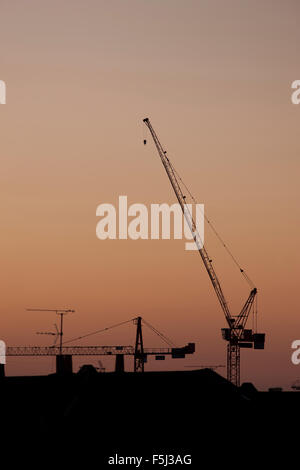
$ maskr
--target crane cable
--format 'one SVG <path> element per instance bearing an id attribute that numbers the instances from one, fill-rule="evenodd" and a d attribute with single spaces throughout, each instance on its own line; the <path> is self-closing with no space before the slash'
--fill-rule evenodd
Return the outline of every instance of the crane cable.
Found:
<path id="1" fill-rule="evenodd" d="M 171 347 L 172 347 L 176 346 L 174 342 L 170 339 L 166 337 L 163 333 L 159 332 L 158 330 L 143 319 L 142 318 L 143 323 L 155 333 L 166 343 Z"/>
<path id="2" fill-rule="evenodd" d="M 99 333 L 102 332 L 109 330 L 127 323 L 129 323 L 135 320 L 135 318 L 129 320 L 115 324 L 111 326 L 89 333 L 82 336 L 77 337 L 63 342 L 62 344 L 66 344 L 71 342 L 85 338 Z"/>
<path id="3" fill-rule="evenodd" d="M 97 334 L 117 327 L 134 321 L 137 319 L 135 318 L 129 320 L 115 324 L 105 328 L 74 338 L 65 341 L 61 344 L 65 344 L 78 340 Z M 155 333 L 166 343 L 171 347 L 176 346 L 174 342 L 168 338 L 149 323 L 147 322 L 142 318 L 142 322 Z M 55 345 L 54 345 L 50 347 L 55 347 Z"/>
<path id="4" fill-rule="evenodd" d="M 227 252 L 235 264 L 238 268 L 240 272 L 243 276 L 248 284 L 249 284 L 251 288 L 255 288 L 255 285 L 245 271 L 240 265 L 237 260 L 234 256 L 217 231 L 212 223 L 205 214 L 206 213 L 202 213 L 206 221 L 209 225 L 211 229 L 220 242 Z M 177 171 L 169 159 L 169 164 L 171 165 L 172 169 L 188 193 L 194 204 L 197 204 L 197 202 L 186 185 Z"/>

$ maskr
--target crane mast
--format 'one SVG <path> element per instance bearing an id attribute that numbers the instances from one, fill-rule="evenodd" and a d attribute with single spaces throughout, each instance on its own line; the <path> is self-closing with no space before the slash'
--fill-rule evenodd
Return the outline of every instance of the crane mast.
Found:
<path id="1" fill-rule="evenodd" d="M 228 342 L 227 349 L 227 379 L 239 387 L 240 383 L 240 347 L 252 347 L 253 343 L 255 349 L 263 349 L 264 341 L 264 334 L 253 334 L 251 330 L 245 330 L 245 326 L 251 310 L 257 291 L 256 287 L 252 289 L 239 315 L 234 318 L 231 314 L 220 283 L 209 256 L 201 241 L 196 225 L 185 201 L 185 197 L 173 167 L 156 134 L 148 118 L 145 118 L 143 121 L 149 129 L 161 160 L 181 208 L 186 221 L 192 233 L 193 239 L 197 246 L 198 250 L 224 313 L 228 328 L 222 329 L 222 336 Z"/>

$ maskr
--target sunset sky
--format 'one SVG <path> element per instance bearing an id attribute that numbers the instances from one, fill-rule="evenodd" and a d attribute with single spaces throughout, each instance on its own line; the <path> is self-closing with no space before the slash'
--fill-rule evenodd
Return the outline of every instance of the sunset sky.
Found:
<path id="1" fill-rule="evenodd" d="M 25 312 L 26 307 L 71 307 L 77 311 L 65 319 L 65 339 L 84 334 L 140 315 L 180 345 L 194 341 L 197 348 L 196 354 L 185 360 L 159 362 L 149 361 L 148 369 L 169 369 L 226 363 L 226 343 L 222 340 L 220 329 L 226 326 L 223 314 L 198 253 L 185 251 L 182 240 L 100 240 L 96 238 L 96 207 L 101 203 L 117 204 L 119 195 L 127 195 L 129 203 L 175 203 L 175 197 L 149 134 L 142 120 L 149 117 L 172 161 L 198 202 L 204 204 L 206 213 L 258 288 L 259 330 L 266 333 L 265 351 L 242 350 L 241 381 L 251 381 L 261 390 L 275 385 L 287 388 L 300 376 L 300 367 L 291 363 L 291 342 L 300 338 L 299 299 L 299 140 L 300 106 L 291 103 L 291 83 L 300 78 L 300 6 L 298 1 L 132 0 L 38 0 L 17 1 L 0 0 L 0 77 L 7 85 L 7 103 L 0 106 L 1 269 L 0 336 L 8 345 L 50 345 L 53 338 L 35 335 L 37 331 L 51 331 L 57 318 L 51 313 Z M 206 245 L 233 312 L 237 314 L 249 293 L 249 287 L 208 228 L 205 233 Z M 8 358 L 7 375 L 51 373 L 52 362 L 48 359 Z M 125 326 L 108 333 L 89 338 L 79 344 L 134 344 L 134 326 Z M 164 346 L 159 339 L 145 331 L 145 346 Z M 100 358 L 108 370 L 114 366 L 111 360 Z M 82 358 L 81 363 L 97 363 L 97 359 Z"/>

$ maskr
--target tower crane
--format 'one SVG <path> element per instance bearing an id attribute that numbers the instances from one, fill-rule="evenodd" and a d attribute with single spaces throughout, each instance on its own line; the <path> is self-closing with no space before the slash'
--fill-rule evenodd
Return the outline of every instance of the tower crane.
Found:
<path id="1" fill-rule="evenodd" d="M 190 342 L 183 347 L 178 347 L 168 338 L 140 316 L 115 324 L 63 342 L 60 334 L 61 340 L 59 346 L 54 345 L 50 346 L 8 346 L 6 349 L 6 356 L 32 356 L 39 357 L 56 356 L 56 372 L 61 373 L 72 372 L 72 356 L 115 356 L 115 372 L 124 372 L 124 356 L 133 356 L 134 360 L 134 372 L 144 372 L 144 365 L 147 361 L 148 356 L 155 356 L 155 360 L 164 360 L 165 356 L 169 356 L 173 359 L 184 359 L 186 355 L 194 354 L 195 350 L 195 344 Z M 136 337 L 135 346 L 66 346 L 64 345 L 117 327 L 132 322 L 136 325 Z M 144 348 L 142 324 L 148 327 L 166 343 L 169 347 Z M 26 309 L 30 311 L 53 311 L 62 316 L 62 315 L 75 312 L 75 310 L 67 309 Z M 4 367 L 2 373 L 5 375 Z M 62 332 L 62 326 L 59 333 Z"/>
<path id="2" fill-rule="evenodd" d="M 249 295 L 239 314 L 234 317 L 231 313 L 220 283 L 210 258 L 206 250 L 201 241 L 196 225 L 190 212 L 186 204 L 186 198 L 174 168 L 156 134 L 148 118 L 142 120 L 148 128 L 151 134 L 160 158 L 182 210 L 183 214 L 192 234 L 194 240 L 216 294 L 226 319 L 227 327 L 221 329 L 223 339 L 227 341 L 227 379 L 236 386 L 240 386 L 240 348 L 245 348 L 264 349 L 265 334 L 253 332 L 253 329 L 246 329 L 246 324 L 257 294 L 257 288 L 253 285 Z M 244 271 L 240 268 L 241 273 L 248 279 Z"/>
<path id="3" fill-rule="evenodd" d="M 60 316 L 60 330 L 58 330 L 57 325 L 55 325 L 56 331 L 56 333 L 48 332 L 38 332 L 38 334 L 43 334 L 52 335 L 56 336 L 55 344 L 58 337 L 60 338 L 59 346 L 60 354 L 61 356 L 62 354 L 63 338 L 63 316 L 69 313 L 75 313 L 75 310 L 71 309 L 47 309 L 31 308 L 27 308 L 26 311 L 50 312 L 53 312 Z"/>

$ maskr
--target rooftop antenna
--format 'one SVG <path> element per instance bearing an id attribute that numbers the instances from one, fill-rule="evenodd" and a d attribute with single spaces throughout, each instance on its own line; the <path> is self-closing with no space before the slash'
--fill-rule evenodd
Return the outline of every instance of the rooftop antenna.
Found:
<path id="1" fill-rule="evenodd" d="M 105 368 L 103 365 L 102 361 L 100 360 L 98 361 L 99 367 L 97 369 L 100 371 L 98 372 L 104 373 L 106 369 Z"/>
<path id="2" fill-rule="evenodd" d="M 60 316 L 60 330 L 55 323 L 56 331 L 56 333 L 52 332 L 38 332 L 38 334 L 42 334 L 55 335 L 56 337 L 53 347 L 56 343 L 59 336 L 60 340 L 59 345 L 59 352 L 60 356 L 62 354 L 63 334 L 63 316 L 69 313 L 75 313 L 75 310 L 71 309 L 43 309 L 33 308 L 29 308 L 25 310 L 27 311 L 31 311 L 48 312 L 54 312 L 58 315 Z"/>
<path id="3" fill-rule="evenodd" d="M 300 391 L 300 379 L 298 379 L 292 384 L 291 388 L 296 391 Z"/>
<path id="4" fill-rule="evenodd" d="M 50 335 L 55 336 L 54 342 L 52 346 L 52 347 L 56 346 L 56 345 L 58 338 L 60 335 L 57 325 L 58 324 L 54 324 L 55 330 L 57 331 L 53 332 L 38 332 L 35 334 L 44 335 Z"/>

